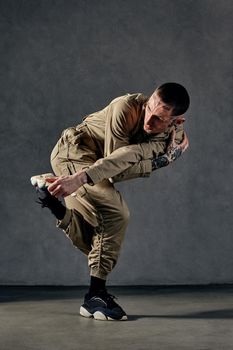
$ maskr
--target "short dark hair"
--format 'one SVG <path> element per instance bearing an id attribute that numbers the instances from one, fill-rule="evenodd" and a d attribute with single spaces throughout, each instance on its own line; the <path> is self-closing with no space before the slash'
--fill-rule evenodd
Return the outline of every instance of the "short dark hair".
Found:
<path id="1" fill-rule="evenodd" d="M 156 90 L 159 96 L 162 100 L 165 103 L 173 107 L 173 112 L 174 116 L 177 116 L 185 113 L 189 107 L 190 103 L 190 98 L 188 93 L 186 89 L 180 84 L 172 82 L 168 82 L 170 83 L 165 83 L 159 86 Z"/>

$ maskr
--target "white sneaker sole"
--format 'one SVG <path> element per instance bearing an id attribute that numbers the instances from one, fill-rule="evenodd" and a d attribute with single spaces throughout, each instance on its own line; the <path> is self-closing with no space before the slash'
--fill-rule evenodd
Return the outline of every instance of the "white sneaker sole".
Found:
<path id="1" fill-rule="evenodd" d="M 92 314 L 88 312 L 85 308 L 81 306 L 80 309 L 80 315 L 87 318 L 91 318 L 94 316 Z"/>
<path id="2" fill-rule="evenodd" d="M 34 186 L 38 186 L 40 188 L 47 187 L 51 184 L 46 182 L 46 178 L 50 178 L 55 177 L 55 175 L 51 173 L 45 173 L 47 174 L 35 175 L 37 176 L 32 176 L 30 180 L 32 185 Z"/>
<path id="3" fill-rule="evenodd" d="M 121 319 L 117 320 L 103 314 L 102 312 L 98 311 L 97 311 L 93 314 L 89 313 L 85 308 L 81 306 L 80 309 L 80 315 L 87 318 L 92 318 L 92 316 L 95 320 L 108 321 L 123 321 L 128 319 L 126 315 L 124 315 Z"/>

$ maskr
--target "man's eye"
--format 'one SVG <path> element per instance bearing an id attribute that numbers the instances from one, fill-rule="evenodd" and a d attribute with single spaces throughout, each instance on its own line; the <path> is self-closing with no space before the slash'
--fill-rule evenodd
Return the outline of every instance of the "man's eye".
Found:
<path id="1" fill-rule="evenodd" d="M 168 121 L 166 120 L 165 120 L 162 118 L 158 116 L 156 116 L 154 117 L 162 123 L 166 123 Z"/>

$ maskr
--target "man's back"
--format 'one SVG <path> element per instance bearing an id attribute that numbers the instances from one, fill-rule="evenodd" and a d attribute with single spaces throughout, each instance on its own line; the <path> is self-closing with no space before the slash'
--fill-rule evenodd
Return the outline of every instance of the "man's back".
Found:
<path id="1" fill-rule="evenodd" d="M 132 136 L 137 132 L 140 126 L 140 122 L 143 120 L 144 114 L 143 106 L 147 99 L 143 94 L 139 93 L 133 94 L 127 94 L 116 98 L 110 102 L 111 103 L 101 110 L 90 114 L 83 119 L 83 124 L 87 125 L 92 137 L 100 144 L 103 151 L 102 156 L 107 156 L 106 152 L 104 152 L 104 145 L 106 138 L 106 133 L 109 132 L 109 128 L 115 131 L 116 137 L 124 137 L 125 140 L 124 145 L 129 144 Z"/>

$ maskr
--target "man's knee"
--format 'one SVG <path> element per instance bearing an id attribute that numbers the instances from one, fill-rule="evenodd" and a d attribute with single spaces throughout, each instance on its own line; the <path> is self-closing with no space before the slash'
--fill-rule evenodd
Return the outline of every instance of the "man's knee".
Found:
<path id="1" fill-rule="evenodd" d="M 124 222 L 128 224 L 130 217 L 130 212 L 128 208 L 125 208 L 123 212 L 124 213 L 123 216 Z"/>
<path id="2" fill-rule="evenodd" d="M 127 225 L 129 221 L 130 217 L 130 213 L 128 207 L 125 205 L 120 208 L 119 209 L 119 220 L 123 223 L 121 224 Z"/>

